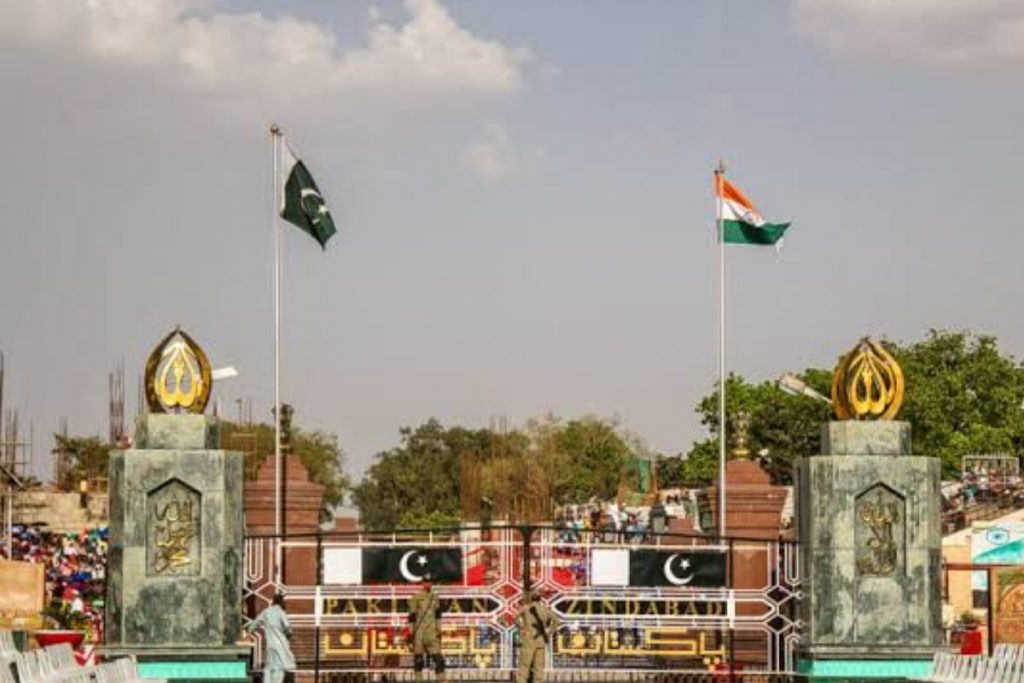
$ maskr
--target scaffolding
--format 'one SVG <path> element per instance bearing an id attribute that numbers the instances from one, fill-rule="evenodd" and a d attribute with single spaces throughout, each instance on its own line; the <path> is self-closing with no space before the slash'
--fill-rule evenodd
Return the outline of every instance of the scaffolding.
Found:
<path id="1" fill-rule="evenodd" d="M 19 419 L 17 410 L 10 408 L 4 409 L 4 355 L 0 351 L 0 429 L 0 477 L 3 481 L 0 489 L 3 493 L 2 507 L 2 526 L 0 530 L 3 540 L 3 556 L 10 559 L 13 542 L 13 513 L 15 492 L 25 488 L 27 474 L 30 469 L 34 428 L 30 425 L 30 434 L 28 443 L 21 441 L 19 435 Z"/>
<path id="2" fill-rule="evenodd" d="M 128 436 L 125 426 L 125 375 L 123 359 L 118 367 L 108 375 L 109 397 L 109 439 L 111 446 L 122 447 L 126 444 Z"/>
<path id="3" fill-rule="evenodd" d="M 259 447 L 257 433 L 252 418 L 252 403 L 250 399 L 236 398 L 235 402 L 238 410 L 236 428 L 229 432 L 227 447 L 229 450 L 238 451 L 243 454 L 244 474 L 246 480 L 256 480 L 262 460 L 259 456 Z"/>

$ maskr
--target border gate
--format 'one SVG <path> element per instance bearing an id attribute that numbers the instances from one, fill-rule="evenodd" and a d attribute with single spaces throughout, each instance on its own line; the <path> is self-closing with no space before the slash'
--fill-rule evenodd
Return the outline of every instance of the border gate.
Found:
<path id="1" fill-rule="evenodd" d="M 408 600 L 416 591 L 426 562 L 449 564 L 442 572 L 450 581 L 433 580 L 445 611 L 441 621 L 442 648 L 451 680 L 509 680 L 516 666 L 517 635 L 513 620 L 526 588 L 536 588 L 560 620 L 548 651 L 548 680 L 620 679 L 647 679 L 668 674 L 743 674 L 745 680 L 789 679 L 795 671 L 794 649 L 799 636 L 798 603 L 801 598 L 798 545 L 785 541 L 526 526 L 493 526 L 444 530 L 302 534 L 246 537 L 244 609 L 248 620 L 266 606 L 276 591 L 283 592 L 294 633 L 292 645 L 302 678 L 336 678 L 339 673 L 376 681 L 408 676 L 413 661 L 406 640 Z M 262 667 L 263 643 L 256 641 L 254 668 Z"/>

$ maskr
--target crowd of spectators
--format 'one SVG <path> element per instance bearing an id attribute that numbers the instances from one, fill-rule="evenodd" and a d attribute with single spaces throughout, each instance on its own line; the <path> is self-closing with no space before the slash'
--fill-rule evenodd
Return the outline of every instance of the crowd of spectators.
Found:
<path id="1" fill-rule="evenodd" d="M 575 506 L 561 510 L 555 520 L 558 542 L 563 543 L 578 543 L 585 539 L 591 542 L 601 541 L 614 542 L 621 540 L 639 543 L 646 536 L 648 528 L 648 510 L 623 510 L 615 502 L 582 506 Z"/>
<path id="2" fill-rule="evenodd" d="M 0 553 L 6 558 L 45 564 L 45 603 L 72 612 L 82 612 L 89 620 L 91 634 L 95 641 L 101 633 L 105 592 L 108 532 L 107 527 L 90 529 L 79 533 L 62 533 L 52 532 L 40 526 L 13 525 L 13 558 L 6 547 L 6 539 L 0 540 Z"/>
<path id="3" fill-rule="evenodd" d="M 1006 510 L 1024 507 L 1024 481 L 1018 476 L 988 476 L 985 472 L 964 472 L 962 481 L 944 483 L 942 490 L 942 511 L 944 531 L 948 533 L 964 528 L 974 521 L 989 519 L 1004 514 Z"/>

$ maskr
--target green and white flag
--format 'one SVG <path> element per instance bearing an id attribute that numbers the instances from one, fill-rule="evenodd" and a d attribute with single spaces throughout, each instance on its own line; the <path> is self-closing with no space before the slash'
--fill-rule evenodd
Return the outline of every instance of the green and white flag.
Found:
<path id="1" fill-rule="evenodd" d="M 729 182 L 720 174 L 716 174 L 716 193 L 719 203 L 719 210 L 722 227 L 721 240 L 728 244 L 774 245 L 781 240 L 790 223 L 768 223 L 747 197 L 736 187 Z"/>
<path id="2" fill-rule="evenodd" d="M 310 235 L 325 249 L 327 242 L 336 230 L 331 214 L 325 201 L 311 175 L 303 162 L 299 160 L 287 141 L 283 139 L 281 165 L 281 217 Z"/>

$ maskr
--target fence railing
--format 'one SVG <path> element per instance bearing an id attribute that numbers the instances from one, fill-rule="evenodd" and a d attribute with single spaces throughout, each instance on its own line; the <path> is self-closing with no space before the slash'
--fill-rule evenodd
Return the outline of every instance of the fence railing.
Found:
<path id="1" fill-rule="evenodd" d="M 412 669 L 407 627 L 408 602 L 430 564 L 436 573 L 434 583 L 445 612 L 441 620 L 441 645 L 451 680 L 507 680 L 516 667 L 518 634 L 513 620 L 527 589 L 537 590 L 559 620 L 548 649 L 547 680 L 634 680 L 675 682 L 714 680 L 724 672 L 741 681 L 793 681 L 801 583 L 798 545 L 788 541 L 687 535 L 574 530 L 550 527 L 495 526 L 486 528 L 252 536 L 246 538 L 245 595 L 247 618 L 252 618 L 278 592 L 283 593 L 294 632 L 292 644 L 301 672 L 330 680 L 397 680 Z M 261 648 L 256 648 L 257 668 L 262 658 Z"/>

